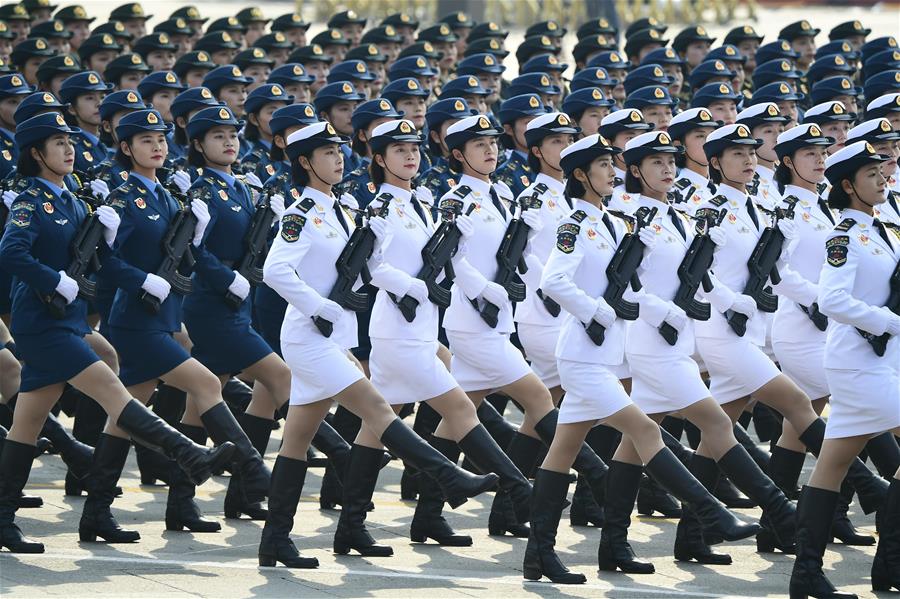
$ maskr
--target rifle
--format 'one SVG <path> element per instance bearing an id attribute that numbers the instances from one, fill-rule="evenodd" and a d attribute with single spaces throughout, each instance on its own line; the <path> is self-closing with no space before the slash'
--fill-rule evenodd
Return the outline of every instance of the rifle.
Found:
<path id="1" fill-rule="evenodd" d="M 541 204 L 540 195 L 536 192 L 530 196 L 520 200 L 520 213 L 518 217 L 511 220 L 509 224 L 496 254 L 498 269 L 494 281 L 505 288 L 512 302 L 522 302 L 526 296 L 526 289 L 523 283 L 517 280 L 516 269 L 522 273 L 528 272 L 523 254 L 527 245 L 530 228 L 521 217 L 521 213 L 530 208 L 540 208 Z M 485 300 L 484 306 L 478 309 L 476 300 L 471 300 L 474 307 L 479 310 L 481 317 L 491 328 L 496 328 L 498 322 L 500 307 Z"/>
<path id="2" fill-rule="evenodd" d="M 188 269 L 194 268 L 195 260 L 190 248 L 198 221 L 191 211 L 190 206 L 191 198 L 186 198 L 186 202 L 182 204 L 182 208 L 175 215 L 161 243 L 164 257 L 155 274 L 166 280 L 171 286 L 173 290 L 182 295 L 188 295 L 192 289 L 191 278 L 179 273 L 179 267 L 183 266 Z M 155 315 L 159 313 L 161 306 L 160 300 L 144 290 L 139 297 L 150 313 Z"/>
<path id="3" fill-rule="evenodd" d="M 16 174 L 0 181 L 0 196 L 4 192 L 9 191 L 22 192 L 30 186 L 27 180 L 27 178 L 16 173 Z M 4 202 L 0 201 L 0 239 L 2 237 L 7 219 L 9 215 L 9 209 Z"/>
<path id="4" fill-rule="evenodd" d="M 270 194 L 265 191 L 261 196 L 244 239 L 245 252 L 242 258 L 238 261 L 236 271 L 252 284 L 257 285 L 263 282 L 263 265 L 269 248 L 268 239 L 271 228 L 276 216 L 271 207 Z M 244 301 L 233 293 L 226 291 L 225 298 L 225 303 L 236 312 Z M 255 187 L 247 183 L 248 186 Z"/>
<path id="5" fill-rule="evenodd" d="M 362 312 L 368 308 L 369 298 L 368 294 L 355 292 L 352 287 L 360 276 L 367 285 L 371 280 L 371 276 L 368 270 L 367 263 L 374 250 L 376 239 L 368 224 L 356 228 L 339 256 L 335 264 L 338 273 L 338 277 L 328 297 L 342 307 L 355 312 Z M 333 331 L 333 323 L 321 317 L 314 316 L 313 321 L 323 336 L 330 337 Z M 377 212 L 367 210 L 370 216 L 386 216 L 388 212 L 389 201 L 385 201 Z M 357 211 L 360 215 L 365 211 Z"/>
<path id="6" fill-rule="evenodd" d="M 818 330 L 825 332 L 827 330 L 828 322 L 828 318 L 820 312 L 817 302 L 813 302 L 811 306 L 798 305 L 803 312 L 807 315 L 814 324 Z"/>
<path id="7" fill-rule="evenodd" d="M 541 301 L 547 311 L 554 317 L 558 317 L 561 311 L 561 308 L 559 304 L 551 298 L 545 295 L 544 294 L 541 289 L 538 289 L 536 294 Z"/>
<path id="8" fill-rule="evenodd" d="M 896 314 L 900 314 L 900 262 L 899 260 L 889 280 L 889 287 L 890 291 L 888 299 L 884 306 Z M 861 329 L 856 330 L 869 342 L 877 356 L 883 357 L 886 351 L 887 345 L 890 339 L 891 335 L 886 332 L 877 336 Z"/>
<path id="9" fill-rule="evenodd" d="M 71 248 L 72 260 L 66 270 L 66 274 L 77 282 L 79 290 L 77 296 L 88 301 L 96 298 L 96 283 L 86 277 L 87 273 L 99 270 L 100 266 L 97 254 L 97 246 L 103 238 L 104 229 L 96 212 L 91 212 L 82 223 L 72 242 Z M 48 295 L 40 295 L 42 302 L 46 305 L 51 316 L 56 319 L 64 319 L 68 302 L 59 292 L 54 291 Z"/>
<path id="10" fill-rule="evenodd" d="M 640 240 L 638 233 L 641 229 L 651 223 L 657 212 L 658 208 L 653 208 L 641 215 L 641 209 L 635 215 L 634 232 L 624 235 L 606 270 L 608 285 L 603 295 L 604 300 L 613 308 L 620 319 L 633 321 L 639 317 L 639 306 L 622 298 L 630 283 L 633 291 L 639 291 L 642 286 L 637 274 L 637 270 L 642 260 L 645 246 Z M 605 341 L 605 327 L 593 319 L 588 323 L 584 325 L 586 332 L 593 343 L 599 347 Z"/>
<path id="11" fill-rule="evenodd" d="M 706 321 L 711 317 L 710 304 L 694 299 L 701 284 L 707 293 L 713 288 L 708 273 L 713 261 L 715 246 L 709 236 L 709 231 L 712 227 L 720 225 L 727 213 L 727 209 L 723 209 L 719 212 L 697 217 L 703 228 L 702 232 L 695 236 L 677 271 L 680 284 L 672 303 L 683 309 L 688 317 L 695 320 Z M 663 338 L 671 345 L 676 345 L 678 338 L 678 331 L 671 325 L 664 321 L 658 329 Z"/>
<path id="12" fill-rule="evenodd" d="M 770 278 L 773 284 L 778 284 L 781 278 L 776 265 L 780 257 L 785 239 L 777 225 L 780 220 L 786 218 L 793 218 L 795 202 L 789 202 L 787 208 L 776 208 L 772 225 L 764 229 L 756 246 L 747 262 L 750 275 L 742 293 L 749 296 L 756 300 L 757 308 L 762 312 L 773 313 L 778 309 L 778 297 L 772 293 L 767 284 Z M 725 314 L 726 319 L 734 332 L 741 337 L 746 333 L 747 316 L 729 309 Z"/>
<path id="13" fill-rule="evenodd" d="M 415 277 L 427 283 L 429 300 L 440 308 L 447 308 L 451 301 L 451 295 L 449 291 L 437 283 L 437 278 L 443 270 L 447 282 L 451 282 L 455 277 L 451 261 L 456 252 L 462 235 L 455 223 L 455 219 L 461 212 L 462 203 L 458 202 L 458 206 L 443 211 L 443 220 L 421 251 L 423 265 Z M 402 313 L 407 322 L 413 322 L 419 302 L 407 294 L 398 300 L 394 294 L 389 294 Z M 465 215 L 471 214 L 475 208 L 475 204 L 471 204 Z"/>

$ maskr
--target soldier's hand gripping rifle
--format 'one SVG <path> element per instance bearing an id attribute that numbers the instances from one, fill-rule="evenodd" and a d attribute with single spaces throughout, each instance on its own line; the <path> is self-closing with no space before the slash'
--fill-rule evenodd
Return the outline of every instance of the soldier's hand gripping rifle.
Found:
<path id="1" fill-rule="evenodd" d="M 900 314 L 900 261 L 898 261 L 889 281 L 889 298 L 884 306 L 896 314 Z M 857 329 L 860 334 L 869 342 L 877 356 L 883 357 L 886 351 L 887 345 L 890 339 L 891 335 L 887 332 L 877 336 L 862 330 Z"/>
<path id="2" fill-rule="evenodd" d="M 651 223 L 657 212 L 657 207 L 649 210 L 639 209 L 634 218 L 634 230 L 623 237 L 606 270 L 608 285 L 603 295 L 604 300 L 614 309 L 618 318 L 633 321 L 639 317 L 639 305 L 625 300 L 624 296 L 629 284 L 635 292 L 642 288 L 637 272 L 642 260 L 645 247 L 638 235 L 640 230 Z M 600 346 L 605 340 L 605 327 L 593 319 L 584 325 L 587 333 L 594 344 Z"/>
<path id="3" fill-rule="evenodd" d="M 185 202 L 181 203 L 181 208 L 176 214 L 162 240 L 163 261 L 154 273 L 164 279 L 170 284 L 172 290 L 183 296 L 188 295 L 192 289 L 191 276 L 186 276 L 178 271 L 182 267 L 188 271 L 193 268 L 195 261 L 191 248 L 198 220 L 191 210 L 190 203 L 193 197 L 193 193 L 191 197 L 185 197 Z M 157 314 L 161 306 L 161 300 L 144 290 L 139 297 L 151 314 Z"/>
<path id="4" fill-rule="evenodd" d="M 276 215 L 271 205 L 272 190 L 258 187 L 244 181 L 247 185 L 260 194 L 260 198 L 257 204 L 247 232 L 243 241 L 245 249 L 244 256 L 237 262 L 235 270 L 241 275 L 252 285 L 260 285 L 263 281 L 263 266 L 269 248 L 268 237 L 275 219 Z M 240 297 L 229 291 L 225 292 L 225 303 L 235 311 L 239 309 L 243 301 Z"/>
<path id="5" fill-rule="evenodd" d="M 89 208 L 89 214 L 82 223 L 72 241 L 71 248 L 72 259 L 65 271 L 68 276 L 76 281 L 78 285 L 78 297 L 87 300 L 96 300 L 96 283 L 86 276 L 92 272 L 96 272 L 100 267 L 97 251 L 98 245 L 103 239 L 104 233 L 104 227 L 100 221 L 97 213 Z M 59 292 L 55 291 L 41 298 L 53 318 L 60 319 L 64 318 L 68 302 Z"/>
<path id="6" fill-rule="evenodd" d="M 457 250 L 462 235 L 454 219 L 461 214 L 462 202 L 455 200 L 445 200 L 442 210 L 442 221 L 422 250 L 423 265 L 415 277 L 427 283 L 429 301 L 441 308 L 446 308 L 450 305 L 451 295 L 449 291 L 437 283 L 437 279 L 443 271 L 447 281 L 451 283 L 455 276 L 451 261 Z M 407 322 L 413 322 L 419 302 L 407 294 L 398 300 L 394 294 L 389 295 L 396 304 Z M 469 206 L 466 215 L 470 215 L 475 209 L 474 203 Z"/>
<path id="7" fill-rule="evenodd" d="M 353 287 L 360 276 L 367 285 L 371 280 L 371 276 L 368 270 L 367 263 L 374 250 L 376 239 L 375 234 L 367 224 L 356 227 L 338 258 L 335 265 L 338 273 L 338 277 L 328 297 L 342 307 L 355 312 L 365 311 L 368 307 L 368 294 L 355 292 Z M 333 332 L 333 323 L 321 317 L 316 316 L 312 318 L 319 331 L 326 337 L 330 337 Z M 370 212 L 370 216 L 387 216 L 389 204 L 386 200 L 377 212 Z"/>
<path id="8" fill-rule="evenodd" d="M 701 231 L 693 240 L 678 268 L 677 273 L 680 281 L 680 285 L 672 302 L 683 309 L 688 317 L 694 320 L 707 321 L 711 315 L 710 305 L 694 298 L 701 284 L 706 292 L 712 291 L 712 283 L 708 274 L 714 258 L 715 244 L 709 236 L 710 229 L 721 224 L 728 210 L 724 208 L 718 212 L 708 209 L 702 209 L 695 218 L 699 221 L 698 225 Z M 664 321 L 658 329 L 663 338 L 671 345 L 676 345 L 678 338 L 678 331 L 670 324 Z"/>
<path id="9" fill-rule="evenodd" d="M 772 225 L 765 228 L 747 263 L 750 275 L 742 293 L 751 297 L 756 301 L 757 308 L 762 312 L 773 313 L 778 309 L 778 297 L 772 293 L 768 285 L 770 279 L 773 284 L 777 284 L 782 280 L 776 266 L 781 255 L 785 240 L 784 236 L 777 225 L 781 219 L 792 219 L 794 215 L 794 203 L 789 203 L 788 208 L 776 208 Z M 742 337 L 746 332 L 747 316 L 729 309 L 725 314 L 725 318 L 732 329 L 737 335 Z"/>

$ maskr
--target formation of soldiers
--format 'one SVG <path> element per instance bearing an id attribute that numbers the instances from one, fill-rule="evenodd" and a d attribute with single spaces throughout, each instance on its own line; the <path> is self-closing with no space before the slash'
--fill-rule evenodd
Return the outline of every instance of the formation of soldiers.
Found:
<path id="1" fill-rule="evenodd" d="M 770 41 L 748 26 L 734 27 L 718 42 L 702 26 L 687 26 L 669 39 L 667 25 L 645 17 L 619 31 L 603 18 L 581 24 L 571 56 L 561 55 L 567 30 L 554 20 L 533 24 L 515 52 L 518 76 L 504 79 L 508 30 L 455 12 L 426 27 L 402 12 L 374 21 L 348 10 L 332 15 L 325 30 L 307 40 L 311 24 L 294 12 L 271 19 L 254 7 L 211 22 L 194 6 L 182 7 L 147 31 L 151 17 L 138 2 L 121 5 L 100 26 L 84 7 L 29 0 L 0 6 L 0 170 L 4 231 L 0 248 L 0 546 L 14 552 L 43 552 L 14 522 L 17 509 L 41 506 L 41 498 L 23 493 L 35 455 L 58 453 L 67 466 L 66 495 L 87 494 L 78 531 L 82 541 L 135 542 L 140 534 L 120 527 L 111 510 L 127 455 L 134 445 L 143 484 L 168 484 L 166 529 L 206 534 L 221 530 L 193 501 L 195 486 L 228 469 L 224 517 L 265 521 L 258 553 L 261 566 L 317 567 L 317 559 L 300 555 L 290 536 L 307 469 L 321 452 L 327 456 L 319 507 L 341 510 L 333 551 L 390 557 L 364 527 L 379 472 L 393 456 L 405 462 L 400 495 L 416 501 L 411 540 L 466 547 L 475 541 L 452 530 L 441 509 L 495 490 L 487 532 L 526 538 L 523 577 L 570 584 L 587 580 L 564 567 L 552 548 L 571 482 L 571 525 L 600 527 L 599 569 L 652 574 L 626 539 L 632 510 L 678 518 L 675 559 L 728 566 L 732 559 L 711 546 L 755 536 L 759 551 L 796 554 L 790 596 L 840 597 L 821 570 L 827 542 L 873 546 L 877 539 L 857 532 L 846 514 L 854 496 L 863 512 L 878 512 L 878 547 L 871 573 L 874 590 L 900 589 L 900 238 L 900 50 L 894 37 L 876 38 L 859 20 L 842 23 L 824 35 L 806 20 L 788 24 Z M 265 462 L 271 432 L 283 418 L 283 441 L 271 472 Z M 760 525 L 738 521 L 727 508 L 761 507 Z M 797 487 L 807 451 L 820 458 L 807 486 Z M 525 415 L 517 428 L 503 414 L 516 408 Z M 57 418 L 61 411 L 75 418 L 71 432 Z M 750 421 L 768 452 L 748 436 Z"/>

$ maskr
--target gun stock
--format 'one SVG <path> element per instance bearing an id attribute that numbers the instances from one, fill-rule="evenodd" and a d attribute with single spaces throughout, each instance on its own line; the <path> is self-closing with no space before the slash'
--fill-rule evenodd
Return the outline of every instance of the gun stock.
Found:
<path id="1" fill-rule="evenodd" d="M 187 200 L 172 221 L 169 228 L 162 241 L 163 260 L 155 274 L 166 280 L 170 285 L 172 290 L 183 296 L 189 294 L 192 290 L 191 279 L 177 271 L 182 267 L 188 269 L 193 268 L 195 261 L 190 249 L 193 239 L 197 221 L 190 209 L 190 199 Z M 140 294 L 140 300 L 151 314 L 158 314 L 161 308 L 160 300 L 145 291 Z"/>

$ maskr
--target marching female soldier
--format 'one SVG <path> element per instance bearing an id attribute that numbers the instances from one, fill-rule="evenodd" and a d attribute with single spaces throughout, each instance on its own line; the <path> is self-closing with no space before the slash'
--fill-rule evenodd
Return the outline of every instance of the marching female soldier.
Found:
<path id="1" fill-rule="evenodd" d="M 343 153 L 339 146 L 348 142 L 325 121 L 301 129 L 288 136 L 287 154 L 291 158 L 294 183 L 292 197 L 296 200 L 281 219 L 281 229 L 266 260 L 263 280 L 289 302 L 282 331 L 282 352 L 292 372 L 291 397 L 281 448 L 273 472 L 269 511 L 259 549 L 260 565 L 272 566 L 279 562 L 291 567 L 317 567 L 317 559 L 301 557 L 289 537 L 307 468 L 306 455 L 309 442 L 334 399 L 361 417 L 371 433 L 396 455 L 432 477 L 453 507 L 497 485 L 497 475 L 474 476 L 460 469 L 418 437 L 395 416 L 389 405 L 368 381 L 358 363 L 346 352 L 357 343 L 355 316 L 327 297 L 338 278 L 334 265 L 351 234 L 350 224 L 331 190 L 343 177 Z M 331 336 L 325 336 L 312 320 L 317 318 L 332 324 Z"/>
<path id="2" fill-rule="evenodd" d="M 847 144 L 863 141 L 869 142 L 877 153 L 893 158 L 891 160 L 885 161 L 882 168 L 882 173 L 888 181 L 897 176 L 898 168 L 897 160 L 900 156 L 900 132 L 892 128 L 890 120 L 883 117 L 878 117 L 864 122 L 848 131 Z M 882 222 L 900 226 L 900 193 L 888 187 L 886 191 L 886 202 L 877 208 L 877 216 Z"/>
<path id="3" fill-rule="evenodd" d="M 841 211 L 842 219 L 825 241 L 826 257 L 819 280 L 819 307 L 830 320 L 825 347 L 825 373 L 831 397 L 831 410 L 820 453 L 808 485 L 803 488 L 798 506 L 798 531 L 797 554 L 790 582 L 790 597 L 857 597 L 847 593 L 838 593 L 822 571 L 822 562 L 841 485 L 850 465 L 871 436 L 886 430 L 900 434 L 900 384 L 898 380 L 900 316 L 884 306 L 896 279 L 900 238 L 873 216 L 874 208 L 884 203 L 885 179 L 879 171 L 887 156 L 876 154 L 870 144 L 861 140 L 835 153 L 826 160 L 826 175 L 832 185 L 828 205 Z M 872 587 L 876 592 L 900 588 L 900 468 L 892 478 L 886 499 L 879 512 L 881 534 L 871 571 Z"/>
<path id="4" fill-rule="evenodd" d="M 797 385 L 777 368 L 760 347 L 765 343 L 765 320 L 758 315 L 756 299 L 742 293 L 750 276 L 747 263 L 766 225 L 746 191 L 746 185 L 753 179 L 756 163 L 754 149 L 747 126 L 735 125 L 719 129 L 708 137 L 705 146 L 713 180 L 718 180 L 717 195 L 702 207 L 718 211 L 724 208 L 729 212 L 721 226 L 728 236 L 726 245 L 717 246 L 715 273 L 721 283 L 719 292 L 709 298 L 713 308 L 710 319 L 694 324 L 697 348 L 710 376 L 710 392 L 735 422 L 750 396 L 780 412 L 799 434 L 800 441 L 817 454 L 826 425 L 813 410 L 809 399 Z M 853 481 L 865 506 L 873 505 L 883 497 L 884 490 L 860 461 L 851 471 Z M 772 529 L 764 521 L 764 529 L 757 538 L 757 546 L 760 551 L 790 550 L 793 541 L 780 523 L 772 522 Z M 813 124 L 799 127 L 785 133 L 795 143 L 819 140 L 830 143 Z M 788 244 L 777 264 L 783 285 L 794 284 L 799 276 L 784 264 Z M 777 225 L 787 239 L 795 237 L 796 226 L 789 220 L 781 219 Z M 726 134 L 749 142 L 732 144 L 712 143 Z M 747 322 L 743 331 L 738 323 L 742 320 Z"/>
<path id="5" fill-rule="evenodd" d="M 106 94 L 115 89 L 113 84 L 104 82 L 96 72 L 88 71 L 72 75 L 63 82 L 60 89 L 60 100 L 69 104 L 67 119 L 81 130 L 72 138 L 76 148 L 75 169 L 86 172 L 107 158 L 108 149 L 100 140 L 100 131 L 101 119 L 99 107 Z"/>
<path id="6" fill-rule="evenodd" d="M 13 203 L 10 222 L 0 244 L 0 258 L 17 279 L 13 297 L 13 327 L 18 352 L 26 363 L 23 370 L 19 405 L 0 457 L 0 545 L 14 552 L 41 553 L 44 545 L 24 537 L 14 520 L 17 503 L 30 471 L 37 435 L 67 380 L 103 405 L 118 436 L 104 435 L 94 454 L 94 466 L 124 459 L 124 453 L 111 451 L 115 443 L 128 447 L 127 435 L 162 448 L 184 468 L 190 480 L 198 484 L 210 476 L 212 470 L 228 460 L 234 448 L 229 442 L 213 450 L 205 450 L 168 426 L 132 397 L 110 368 L 99 359 L 82 338 L 90 331 L 86 323 L 86 302 L 78 296 L 78 283 L 63 271 L 70 259 L 68 248 L 87 217 L 87 207 L 63 187 L 63 177 L 73 169 L 74 153 L 68 137 L 73 132 L 60 114 L 48 113 L 30 118 L 17 127 L 17 143 L 22 152 L 18 168 L 22 174 L 35 177 L 35 184 Z M 105 229 L 98 250 L 106 267 L 121 219 L 112 207 L 100 207 L 96 216 Z M 48 306 L 52 303 L 62 309 L 62 318 L 52 317 Z M 94 540 L 96 531 L 85 530 L 81 540 Z M 114 482 L 106 489 L 111 503 Z M 90 485 L 98 490 L 96 477 Z"/>
<path id="7" fill-rule="evenodd" d="M 774 180 L 774 173 L 778 158 L 775 149 L 778 135 L 784 132 L 785 126 L 789 121 L 788 117 L 782 115 L 774 102 L 763 102 L 749 107 L 740 112 L 737 116 L 736 123 L 745 124 L 750 130 L 753 138 L 761 140 L 762 144 L 756 148 L 757 162 L 756 172 L 748 190 L 757 204 L 770 211 L 775 209 L 780 203 L 781 195 Z"/>
<path id="8" fill-rule="evenodd" d="M 153 272 L 162 264 L 162 240 L 179 214 L 179 206 L 156 178 L 156 170 L 162 166 L 167 152 L 166 135 L 171 129 L 155 110 L 131 112 L 120 120 L 115 134 L 119 140 L 117 159 L 129 172 L 129 179 L 110 196 L 123 205 L 122 222 L 115 241 L 117 253 L 103 269 L 103 276 L 118 287 L 109 318 L 109 336 L 120 357 L 120 377 L 124 385 L 142 402 L 148 401 L 159 380 L 188 393 L 210 435 L 215 442 L 233 441 L 238 448 L 234 467 L 240 474 L 246 501 L 261 500 L 266 494 L 269 474 L 259 455 L 222 400 L 220 383 L 214 375 L 188 353 L 172 336 L 181 329 L 182 297 L 171 294 L 171 283 Z M 83 537 L 92 540 L 99 536 L 110 542 L 127 542 L 140 538 L 136 532 L 123 530 L 116 524 L 109 511 L 112 494 L 108 491 L 117 481 L 127 456 L 128 445 L 119 443 L 117 428 L 109 426 L 104 436 L 111 447 L 107 461 L 95 460 L 92 484 L 97 488 L 85 504 L 80 527 Z M 202 201 L 192 201 L 189 208 L 196 221 L 191 247 L 201 265 L 208 264 L 211 258 L 203 246 L 203 234 L 209 222 L 209 210 Z"/>
<path id="9" fill-rule="evenodd" d="M 438 341 L 438 308 L 429 300 L 427 285 L 414 276 L 423 266 L 422 250 L 435 232 L 435 224 L 415 196 L 411 184 L 418 171 L 419 147 L 422 139 L 411 120 L 397 120 L 378 125 L 368 141 L 374 157 L 370 167 L 373 181 L 380 183 L 374 206 L 377 213 L 385 212 L 385 231 L 374 229 L 384 240 L 372 271 L 372 284 L 380 289 L 373 309 L 370 330 L 372 349 L 370 360 L 372 383 L 388 400 L 397 413 L 406 404 L 424 400 L 445 419 L 427 441 L 455 464 L 461 450 L 484 471 L 499 474 L 501 487 L 512 495 L 524 517 L 530 497 L 530 485 L 477 420 L 474 408 L 448 370 L 449 353 Z M 342 554 L 352 548 L 365 555 L 391 555 L 391 547 L 376 546 L 364 527 L 365 507 L 371 499 L 383 454 L 380 441 L 364 426 L 354 445 L 345 482 L 343 507 L 335 536 L 335 551 Z M 443 545 L 461 546 L 472 545 L 471 537 L 455 534 L 441 515 L 444 499 L 436 487 L 421 479 L 419 486 L 420 495 L 410 530 L 412 540 L 419 543 L 431 538 Z M 411 322 L 405 317 L 391 296 L 398 299 L 408 296 L 418 305 Z M 460 231 L 472 231 L 467 217 L 461 216 Z M 408 364 L 418 364 L 410 370 Z"/>
<path id="10" fill-rule="evenodd" d="M 241 172 L 248 174 L 253 174 L 260 179 L 256 173 L 268 164 L 268 156 L 273 144 L 273 132 L 270 125 L 273 114 L 280 108 L 291 104 L 294 100 L 293 96 L 287 95 L 283 87 L 277 83 L 261 85 L 249 93 L 244 105 L 248 121 L 244 131 L 244 137 L 250 142 L 251 148 L 249 152 L 243 156 L 241 163 Z"/>
<path id="11" fill-rule="evenodd" d="M 713 118 L 709 109 L 702 107 L 695 107 L 684 111 L 673 117 L 668 133 L 685 151 L 676 157 L 676 163 L 680 168 L 680 178 L 675 181 L 671 194 L 674 208 L 692 215 L 696 212 L 697 207 L 710 197 L 708 163 L 703 150 L 703 146 L 710 132 L 724 123 Z"/>
<path id="12" fill-rule="evenodd" d="M 623 432 L 624 436 L 607 475 L 606 518 L 598 554 L 600 570 L 621 570 L 638 573 L 626 535 L 640 479 L 641 463 L 679 497 L 692 505 L 707 531 L 735 541 L 753 534 L 759 527 L 740 523 L 697 482 L 663 443 L 657 425 L 632 404 L 619 381 L 624 358 L 625 324 L 602 296 L 609 282 L 595 273 L 604 271 L 630 228 L 621 219 L 609 217 L 601 201 L 613 188 L 612 154 L 619 152 L 597 134 L 585 137 L 562 151 L 561 167 L 568 176 L 567 187 L 577 209 L 558 227 L 556 248 L 551 254 L 541 280 L 541 289 L 567 311 L 557 347 L 558 369 L 566 392 L 550 451 L 536 474 L 532 515 L 532 526 L 523 566 L 525 579 L 536 580 L 546 576 L 555 582 L 573 584 L 586 582 L 584 575 L 569 572 L 554 553 L 555 535 L 569 482 L 569 470 L 589 429 L 599 420 Z M 652 162 L 654 171 L 670 156 L 679 150 L 665 133 L 646 133 L 629 142 L 627 164 Z M 656 243 L 654 229 L 646 228 L 635 234 L 650 248 Z M 605 331 L 604 338 L 592 337 L 589 328 Z"/>

